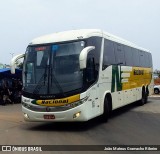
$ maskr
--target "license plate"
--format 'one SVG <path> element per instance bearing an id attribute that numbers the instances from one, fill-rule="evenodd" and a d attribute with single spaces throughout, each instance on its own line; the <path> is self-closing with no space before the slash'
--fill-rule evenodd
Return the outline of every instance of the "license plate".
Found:
<path id="1" fill-rule="evenodd" d="M 55 116 L 53 115 L 44 115 L 44 119 L 55 119 Z"/>

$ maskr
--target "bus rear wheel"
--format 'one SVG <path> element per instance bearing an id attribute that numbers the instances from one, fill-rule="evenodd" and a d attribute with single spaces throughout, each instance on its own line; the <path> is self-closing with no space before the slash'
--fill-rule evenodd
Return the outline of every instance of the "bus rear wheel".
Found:
<path id="1" fill-rule="evenodd" d="M 148 99 L 149 93 L 148 86 L 147 86 L 145 94 L 146 95 L 145 98 L 145 103 L 149 102 L 148 101 Z"/>
<path id="2" fill-rule="evenodd" d="M 148 97 L 144 89 L 142 91 L 142 97 L 139 104 L 142 106 L 143 105 L 147 102 Z"/>
<path id="3" fill-rule="evenodd" d="M 110 111 L 109 106 L 109 102 L 107 98 L 108 97 L 105 97 L 104 104 L 104 111 L 102 115 L 101 114 L 101 118 L 102 122 L 107 122 L 108 120 Z"/>

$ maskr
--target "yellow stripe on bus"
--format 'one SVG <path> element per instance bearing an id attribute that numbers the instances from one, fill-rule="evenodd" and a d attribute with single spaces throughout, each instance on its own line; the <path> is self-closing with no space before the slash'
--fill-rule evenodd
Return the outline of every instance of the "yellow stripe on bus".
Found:
<path id="1" fill-rule="evenodd" d="M 146 86 L 150 84 L 152 79 L 152 69 L 150 68 L 144 68 L 136 67 L 132 67 L 132 71 L 128 72 L 130 71 L 125 72 L 127 71 L 122 71 L 123 74 L 127 73 L 127 75 L 125 78 L 123 75 L 122 82 L 122 90 L 125 90 L 134 88 L 141 87 L 144 85 Z M 128 73 L 130 73 L 130 76 L 128 76 Z"/>
<path id="2" fill-rule="evenodd" d="M 45 100 L 36 100 L 35 104 L 43 106 L 53 106 L 51 107 L 56 106 L 65 106 L 66 105 L 80 100 L 80 94 L 78 94 L 73 96 L 72 96 L 61 99 L 57 99 Z"/>

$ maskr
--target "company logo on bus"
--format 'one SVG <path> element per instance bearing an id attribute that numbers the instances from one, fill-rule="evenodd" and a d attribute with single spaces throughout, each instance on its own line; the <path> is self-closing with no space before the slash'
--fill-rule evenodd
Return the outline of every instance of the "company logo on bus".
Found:
<path id="1" fill-rule="evenodd" d="M 30 103 L 43 106 L 51 106 L 49 107 L 54 106 L 52 107 L 57 106 L 65 106 L 66 105 L 80 100 L 80 95 L 79 94 L 77 95 L 72 96 L 65 98 L 60 99 L 46 100 L 34 100 Z"/>
<path id="2" fill-rule="evenodd" d="M 134 75 L 144 75 L 144 70 L 135 70 L 134 68 Z"/>
<path id="3" fill-rule="evenodd" d="M 68 103 L 68 99 L 66 100 L 42 100 L 41 104 L 45 105 L 46 103 L 46 105 L 49 104 L 59 104 L 63 103 L 64 104 Z"/>

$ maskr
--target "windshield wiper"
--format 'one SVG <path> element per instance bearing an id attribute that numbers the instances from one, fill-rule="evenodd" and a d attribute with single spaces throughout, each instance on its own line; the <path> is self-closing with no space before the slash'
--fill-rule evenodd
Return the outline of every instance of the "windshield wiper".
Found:
<path id="1" fill-rule="evenodd" d="M 42 86 L 46 86 L 45 83 L 47 76 L 47 68 L 48 68 L 46 64 L 44 74 L 42 75 L 35 88 L 33 92 L 33 94 L 38 94 L 40 90 L 42 87 Z M 44 85 L 40 83 L 42 83 L 43 81 Z"/>
<path id="2" fill-rule="evenodd" d="M 47 76 L 47 70 L 48 66 L 46 65 L 44 73 L 41 77 L 36 86 L 33 92 L 33 94 L 38 94 L 40 90 L 43 86 L 47 86 L 46 84 L 45 84 Z M 52 68 L 49 69 L 52 71 L 50 71 L 48 76 L 51 78 L 51 87 L 52 85 L 53 81 L 60 92 L 61 93 L 62 93 L 64 97 L 65 95 L 62 88 L 56 78 L 52 70 Z M 42 83 L 43 81 L 44 85 L 40 83 Z M 48 84 L 48 86 L 48 88 L 49 86 Z"/>
<path id="3" fill-rule="evenodd" d="M 53 69 L 51 68 L 50 67 L 51 71 L 50 75 L 51 79 L 51 86 L 52 88 L 52 84 L 53 80 L 56 86 L 60 92 L 61 93 L 62 93 L 64 97 L 65 95 L 62 88 L 56 78 L 53 72 Z"/>
<path id="4" fill-rule="evenodd" d="M 44 85 L 45 87 L 45 83 L 47 76 L 47 64 L 45 67 L 44 75 L 43 73 L 44 79 Z"/>

